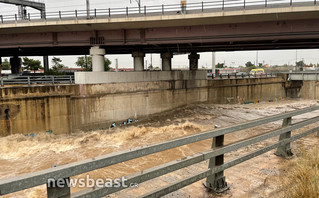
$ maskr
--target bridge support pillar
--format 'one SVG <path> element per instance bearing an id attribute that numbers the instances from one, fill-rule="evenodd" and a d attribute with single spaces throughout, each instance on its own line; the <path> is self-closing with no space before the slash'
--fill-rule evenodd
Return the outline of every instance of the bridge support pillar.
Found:
<path id="1" fill-rule="evenodd" d="M 207 178 L 205 183 L 204 184 L 205 187 L 214 191 L 218 193 L 221 193 L 229 189 L 224 175 L 224 171 L 220 171 L 220 172 L 215 173 Z M 217 167 L 224 164 L 224 154 L 217 156 L 210 159 L 209 164 L 209 169 L 213 170 Z M 224 146 L 224 135 L 222 135 L 213 138 L 212 148 L 215 149 Z"/>
<path id="2" fill-rule="evenodd" d="M 50 71 L 49 70 L 49 57 L 47 56 L 43 56 L 43 58 L 44 72 Z"/>
<path id="3" fill-rule="evenodd" d="M 101 72 L 105 71 L 104 67 L 105 61 L 104 54 L 105 56 L 105 49 L 102 49 L 97 46 L 95 46 L 90 49 L 90 54 L 92 57 L 92 71 L 95 72 Z"/>
<path id="4" fill-rule="evenodd" d="M 165 53 L 161 53 L 162 65 L 162 71 L 171 71 L 172 65 L 172 60 L 173 56 L 172 53 L 168 52 L 163 52 Z"/>
<path id="5" fill-rule="evenodd" d="M 132 54 L 133 59 L 134 57 L 134 71 L 143 71 L 144 69 L 144 61 L 145 53 L 141 51 L 135 51 Z"/>
<path id="6" fill-rule="evenodd" d="M 15 56 L 11 58 L 10 57 L 11 73 L 14 74 L 21 74 L 22 72 L 22 67 L 21 69 L 22 62 L 21 58 L 17 57 L 19 56 Z"/>
<path id="7" fill-rule="evenodd" d="M 192 70 L 198 70 L 198 61 L 200 57 L 200 55 L 195 52 L 193 52 L 188 56 L 189 60 L 189 69 Z"/>
<path id="8" fill-rule="evenodd" d="M 292 156 L 293 154 L 291 150 L 290 142 L 286 144 L 278 147 L 276 153 L 275 151 L 275 155 L 286 158 L 287 157 Z M 280 135 L 279 140 L 280 141 L 284 140 L 285 139 L 289 139 L 291 136 L 291 131 L 285 133 Z M 292 124 L 291 123 L 292 118 L 290 117 L 285 119 L 284 120 L 282 126 L 283 128 L 288 126 Z"/>

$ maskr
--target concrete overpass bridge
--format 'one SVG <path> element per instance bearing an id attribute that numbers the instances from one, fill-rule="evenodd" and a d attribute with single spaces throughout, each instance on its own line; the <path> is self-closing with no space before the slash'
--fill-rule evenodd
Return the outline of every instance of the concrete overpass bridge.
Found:
<path id="1" fill-rule="evenodd" d="M 104 54 L 104 50 L 108 54 L 132 54 L 135 60 L 135 70 L 139 71 L 143 70 L 145 53 L 162 53 L 164 70 L 170 70 L 173 55 L 179 53 L 190 53 L 190 68 L 196 70 L 199 57 L 198 52 L 218 51 L 289 49 L 305 49 L 318 48 L 319 40 L 319 8 L 316 0 L 305 1 L 289 0 L 283 0 L 279 1 L 267 0 L 251 2 L 247 1 L 232 1 L 224 0 L 190 4 L 186 8 L 179 5 L 166 5 L 137 8 L 132 8 L 97 10 L 91 10 L 88 16 L 86 11 L 47 13 L 45 19 L 35 18 L 31 14 L 27 20 L 16 20 L 7 16 L 1 16 L 0 33 L 0 56 L 22 56 L 73 55 L 88 54 L 91 47 L 96 46 L 101 48 L 91 52 L 100 55 Z"/>

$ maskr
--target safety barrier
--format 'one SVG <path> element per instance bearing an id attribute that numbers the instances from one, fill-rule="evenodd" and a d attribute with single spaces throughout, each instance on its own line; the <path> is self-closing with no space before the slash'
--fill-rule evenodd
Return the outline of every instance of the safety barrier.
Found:
<path id="1" fill-rule="evenodd" d="M 210 0 L 212 1 L 183 4 L 179 4 L 161 5 L 137 7 L 114 8 L 102 9 L 79 10 L 39 13 L 28 13 L 25 18 L 22 18 L 16 14 L 14 15 L 0 15 L 0 23 L 27 23 L 31 21 L 42 21 L 49 20 L 53 21 L 66 20 L 90 19 L 103 18 L 111 18 L 134 17 L 144 16 L 165 15 L 187 14 L 191 13 L 212 12 L 217 12 L 231 10 L 261 9 L 265 8 L 303 6 L 317 5 L 317 0 L 307 0 L 309 1 L 301 0 Z"/>
<path id="2" fill-rule="evenodd" d="M 94 158 L 72 163 L 50 168 L 50 169 L 6 179 L 0 180 L 0 196 L 45 184 L 47 184 L 47 194 L 49 198 L 64 197 L 102 197 L 127 188 L 123 186 L 103 187 L 96 187 L 83 190 L 70 195 L 70 188 L 66 186 L 62 188 L 54 187 L 50 186 L 48 181 L 55 182 L 63 180 L 64 182 L 70 181 L 70 177 L 130 160 L 185 145 L 204 140 L 213 138 L 212 149 L 166 163 L 125 177 L 127 183 L 141 183 L 166 174 L 204 161 L 209 159 L 209 166 L 207 170 L 198 173 L 192 176 L 176 182 L 170 185 L 153 191 L 141 197 L 159 197 L 170 193 L 202 179 L 206 178 L 205 186 L 217 192 L 222 192 L 228 189 L 226 180 L 224 174 L 224 170 L 274 149 L 277 148 L 276 155 L 284 157 L 291 156 L 290 143 L 296 140 L 318 131 L 319 127 L 315 127 L 299 134 L 291 136 L 291 131 L 319 122 L 319 116 L 315 116 L 306 120 L 292 124 L 292 117 L 319 110 L 319 106 L 316 105 L 311 107 L 259 119 L 231 126 L 176 139 L 161 143 L 148 146 L 144 146 L 123 151 L 117 152 Z M 282 128 L 271 131 L 230 144 L 224 146 L 224 136 L 234 132 L 247 129 L 280 120 L 284 119 Z M 247 146 L 266 140 L 279 135 L 279 141 L 263 148 L 252 152 L 232 160 L 224 162 L 224 154 L 228 153 Z"/>

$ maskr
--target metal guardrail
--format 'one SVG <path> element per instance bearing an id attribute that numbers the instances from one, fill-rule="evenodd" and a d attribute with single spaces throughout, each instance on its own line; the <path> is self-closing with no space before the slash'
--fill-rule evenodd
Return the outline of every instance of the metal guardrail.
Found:
<path id="1" fill-rule="evenodd" d="M 108 18 L 115 17 L 113 18 L 128 17 L 148 16 L 157 15 L 170 15 L 194 13 L 207 12 L 213 12 L 229 10 L 234 10 L 255 9 L 277 7 L 284 7 L 317 5 L 317 0 L 307 0 L 309 1 L 301 0 L 210 0 L 212 1 L 193 3 L 189 3 L 186 5 L 177 4 L 134 7 L 116 8 L 85 10 L 62 11 L 56 12 L 50 12 L 42 13 L 45 15 L 41 17 L 41 13 L 28 13 L 27 18 L 21 20 L 17 14 L 13 15 L 0 15 L 0 23 L 6 23 L 4 22 L 15 23 L 26 23 L 32 21 L 39 21 L 50 20 L 55 21 L 64 20 L 85 19 Z"/>
<path id="2" fill-rule="evenodd" d="M 170 149 L 212 138 L 213 142 L 212 149 L 192 155 L 182 159 L 178 159 L 128 176 L 126 178 L 128 183 L 141 183 L 166 174 L 180 169 L 206 160 L 210 160 L 208 169 L 185 179 L 176 182 L 170 185 L 153 191 L 141 197 L 159 197 L 170 193 L 197 181 L 207 178 L 205 186 L 215 191 L 220 192 L 228 188 L 223 171 L 233 166 L 269 151 L 273 149 L 277 148 L 276 155 L 286 157 L 292 155 L 290 148 L 290 142 L 294 141 L 315 132 L 319 132 L 319 127 L 316 127 L 291 137 L 291 131 L 319 122 L 319 116 L 314 117 L 307 120 L 292 124 L 292 117 L 319 110 L 319 105 L 307 108 L 293 111 L 260 119 L 238 124 L 231 126 L 176 139 L 161 143 L 148 146 L 144 146 L 117 152 L 94 158 L 55 167 L 45 170 L 37 172 L 6 179 L 0 180 L 0 195 L 12 193 L 37 186 L 47 184 L 47 194 L 48 198 L 65 197 L 63 196 L 80 198 L 97 197 L 102 197 L 125 189 L 125 186 L 117 186 L 100 188 L 98 187 L 83 190 L 70 195 L 70 191 L 69 187 L 63 188 L 53 188 L 48 186 L 48 181 L 58 181 L 62 179 L 69 182 L 70 177 L 123 162 Z M 283 119 L 283 127 L 272 131 L 227 145 L 224 145 L 224 135 L 280 120 Z M 266 140 L 276 136 L 280 136 L 278 142 L 240 157 L 224 163 L 224 154 Z"/>
<path id="3" fill-rule="evenodd" d="M 301 72 L 287 73 L 288 75 L 288 81 L 298 80 L 307 81 L 319 81 L 319 73 L 315 71 L 311 71 L 313 72 Z"/>
<path id="4" fill-rule="evenodd" d="M 71 76 L 21 76 L 14 78 L 10 79 L 2 77 L 1 76 L 0 81 L 1 87 L 3 87 L 7 85 L 29 85 L 27 86 L 42 84 L 73 84 L 74 82 L 74 76 L 70 75 Z"/>
<path id="5" fill-rule="evenodd" d="M 246 78 L 267 78 L 276 77 L 277 75 L 271 73 L 267 74 L 269 73 L 255 74 L 238 74 L 234 73 L 236 74 L 220 74 L 208 76 L 208 78 L 217 79 L 238 79 L 243 78 L 241 79 Z"/>

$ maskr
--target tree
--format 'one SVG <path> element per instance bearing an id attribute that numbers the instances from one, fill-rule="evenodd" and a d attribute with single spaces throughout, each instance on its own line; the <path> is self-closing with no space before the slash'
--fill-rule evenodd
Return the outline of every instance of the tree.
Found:
<path id="1" fill-rule="evenodd" d="M 23 63 L 22 63 L 24 67 L 24 69 L 29 70 L 33 70 L 35 74 L 35 71 L 44 68 L 41 66 L 41 62 L 39 60 L 29 59 L 28 57 L 24 57 L 23 59 Z"/>
<path id="2" fill-rule="evenodd" d="M 216 66 L 216 68 L 224 68 L 224 63 L 218 63 Z"/>
<path id="3" fill-rule="evenodd" d="M 78 66 L 79 66 L 85 70 L 83 71 L 92 71 L 92 57 L 90 56 L 81 56 L 83 57 L 78 57 L 78 58 L 75 64 Z M 109 59 L 105 58 L 104 57 L 105 61 L 104 68 L 105 71 L 109 71 L 110 69 L 111 61 Z"/>
<path id="4" fill-rule="evenodd" d="M 255 65 L 250 62 L 252 61 L 248 61 L 245 65 L 245 66 L 250 68 L 251 67 Z"/>
<path id="5" fill-rule="evenodd" d="M 262 63 L 258 63 L 258 67 L 262 67 L 264 65 Z"/>
<path id="6" fill-rule="evenodd" d="M 4 60 L 1 65 L 2 66 L 2 70 L 10 70 L 11 68 L 10 61 L 9 63 L 8 59 L 4 59 Z"/>
<path id="7" fill-rule="evenodd" d="M 52 60 L 53 67 L 51 68 L 55 71 L 58 71 L 63 68 L 66 68 L 66 66 L 60 63 L 63 61 L 59 58 L 55 57 L 53 57 Z"/>
<path id="8" fill-rule="evenodd" d="M 305 65 L 304 61 L 302 60 L 303 61 L 296 62 L 296 65 L 297 67 L 301 67 Z"/>

